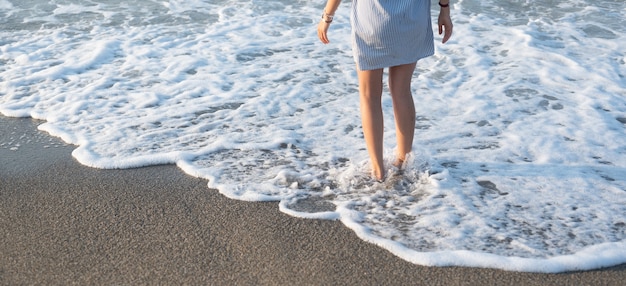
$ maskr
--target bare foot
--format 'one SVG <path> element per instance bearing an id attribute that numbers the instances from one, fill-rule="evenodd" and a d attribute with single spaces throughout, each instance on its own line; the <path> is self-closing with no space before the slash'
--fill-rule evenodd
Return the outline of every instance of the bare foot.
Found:
<path id="1" fill-rule="evenodd" d="M 404 159 L 397 158 L 395 162 L 392 165 L 397 168 L 400 169 L 402 169 L 403 166 L 405 161 L 404 160 Z"/>
<path id="2" fill-rule="evenodd" d="M 384 181 L 385 177 L 385 175 L 384 170 L 376 171 L 377 170 L 372 170 L 372 175 L 375 180 L 380 181 L 378 182 Z"/>

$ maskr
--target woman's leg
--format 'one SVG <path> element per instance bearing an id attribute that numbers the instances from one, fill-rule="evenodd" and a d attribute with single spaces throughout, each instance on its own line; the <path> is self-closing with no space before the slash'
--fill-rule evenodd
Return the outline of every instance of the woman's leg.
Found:
<path id="1" fill-rule="evenodd" d="M 415 126 L 415 108 L 411 90 L 411 81 L 414 70 L 416 66 L 416 63 L 389 67 L 389 87 L 392 98 L 396 127 L 397 147 L 397 158 L 393 165 L 400 167 L 405 160 L 407 154 L 411 152 L 413 142 Z"/>
<path id="2" fill-rule="evenodd" d="M 359 82 L 360 102 L 361 116 L 364 136 L 372 165 L 372 171 L 375 178 L 380 180 L 385 177 L 385 173 L 383 161 L 383 116 L 381 99 L 383 86 L 382 81 L 383 69 L 371 70 L 357 70 Z"/>

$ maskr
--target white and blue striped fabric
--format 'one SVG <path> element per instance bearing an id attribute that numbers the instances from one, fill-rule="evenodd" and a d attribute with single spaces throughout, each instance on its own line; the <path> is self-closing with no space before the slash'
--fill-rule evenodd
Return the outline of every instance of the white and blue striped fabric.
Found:
<path id="1" fill-rule="evenodd" d="M 416 62 L 420 59 L 434 54 L 434 43 L 430 12 L 430 0 L 353 0 L 351 16 L 353 54 L 359 70 L 371 70 Z"/>

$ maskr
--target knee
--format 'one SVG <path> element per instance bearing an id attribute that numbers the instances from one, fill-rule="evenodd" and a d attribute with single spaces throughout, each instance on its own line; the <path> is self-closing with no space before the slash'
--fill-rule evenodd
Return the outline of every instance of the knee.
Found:
<path id="1" fill-rule="evenodd" d="M 361 86 L 360 89 L 359 93 L 362 100 L 373 101 L 380 101 L 382 96 L 382 88 L 375 87 L 369 86 Z"/>
<path id="2" fill-rule="evenodd" d="M 394 98 L 411 97 L 412 93 L 411 92 L 411 82 L 409 81 L 395 80 L 390 78 L 388 85 L 389 85 L 389 90 L 392 97 Z"/>
<path id="3" fill-rule="evenodd" d="M 400 87 L 402 88 L 394 87 L 396 88 L 390 86 L 390 93 L 393 101 L 404 101 L 402 102 L 411 101 L 412 103 L 412 93 L 410 89 L 410 87 Z"/>

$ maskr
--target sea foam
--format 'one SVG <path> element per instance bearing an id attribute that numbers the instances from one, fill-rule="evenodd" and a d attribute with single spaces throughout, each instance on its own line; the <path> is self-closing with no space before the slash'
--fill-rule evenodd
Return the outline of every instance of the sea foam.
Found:
<path id="1" fill-rule="evenodd" d="M 158 1 L 115 2 L 78 0 L 33 4 L 0 0 L 0 112 L 6 116 L 30 117 L 47 120 L 38 128 L 77 146 L 72 155 L 84 165 L 99 168 L 130 168 L 158 164 L 177 164 L 185 173 L 207 179 L 209 185 L 230 198 L 254 201 L 278 200 L 281 211 L 297 217 L 340 220 L 362 239 L 377 244 L 404 259 L 422 265 L 487 267 L 518 271 L 557 272 L 605 267 L 626 262 L 626 32 L 626 4 L 622 1 L 577 0 L 552 2 L 462 0 L 453 2 L 454 36 L 443 46 L 438 36 L 435 56 L 419 61 L 412 83 L 417 115 L 414 150 L 404 170 L 393 170 L 385 182 L 371 181 L 359 116 L 357 80 L 350 46 L 349 1 L 342 4 L 329 31 L 330 45 L 318 43 L 316 26 L 323 3 L 284 0 Z M 386 165 L 393 160 L 395 138 L 391 99 L 384 95 Z M 433 5 L 433 20 L 439 10 Z"/>

